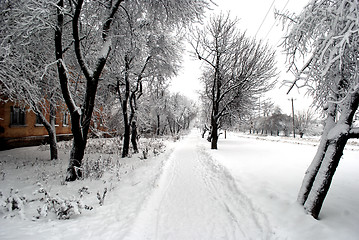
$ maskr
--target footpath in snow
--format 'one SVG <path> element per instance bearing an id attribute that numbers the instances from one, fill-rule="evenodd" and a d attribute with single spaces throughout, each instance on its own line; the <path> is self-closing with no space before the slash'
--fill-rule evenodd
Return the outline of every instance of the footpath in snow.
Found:
<path id="1" fill-rule="evenodd" d="M 86 155 L 87 161 L 103 163 L 103 176 L 99 177 L 94 176 L 70 183 L 63 182 L 71 142 L 62 142 L 59 150 L 60 161 L 48 161 L 48 152 L 38 147 L 21 148 L 0 152 L 0 193 L 4 194 L 0 201 L 0 206 L 4 206 L 4 202 L 12 189 L 19 191 L 18 195 L 26 197 L 27 203 L 19 210 L 8 211 L 3 207 L 0 211 L 0 239 L 27 239 L 31 240 L 52 239 L 109 239 L 143 240 L 148 239 L 218 239 L 261 240 L 274 239 L 285 240 L 320 239 L 333 240 L 342 239 L 351 240 L 358 239 L 359 233 L 359 194 L 358 189 L 359 177 L 358 144 L 351 144 L 345 150 L 325 201 L 318 221 L 305 213 L 302 207 L 295 202 L 305 172 L 317 149 L 315 141 L 276 138 L 228 132 L 225 140 L 221 134 L 218 150 L 210 150 L 208 141 L 201 138 L 200 130 L 193 130 L 190 134 L 175 142 L 150 139 L 144 139 L 143 146 L 151 146 L 148 159 L 142 159 L 140 153 L 129 158 L 121 158 L 114 148 L 118 143 L 110 139 L 92 139 L 90 148 Z M 51 196 L 63 199 L 79 199 L 79 190 L 87 188 L 80 202 L 94 207 L 92 211 L 84 210 L 67 220 L 59 220 L 52 211 L 38 219 L 32 218 L 39 214 L 37 209 L 47 206 L 42 193 L 37 193 L 41 185 Z M 100 207 L 96 193 L 103 192 L 104 188 L 108 189 L 104 205 Z"/>
<path id="2" fill-rule="evenodd" d="M 132 228 L 125 239 L 271 239 L 273 235 L 271 227 L 266 217 L 260 210 L 256 208 L 250 200 L 240 188 L 226 169 L 220 165 L 207 154 L 205 150 L 204 142 L 199 139 L 197 132 L 193 131 L 190 135 L 180 142 L 167 161 L 157 187 L 143 206 Z"/>

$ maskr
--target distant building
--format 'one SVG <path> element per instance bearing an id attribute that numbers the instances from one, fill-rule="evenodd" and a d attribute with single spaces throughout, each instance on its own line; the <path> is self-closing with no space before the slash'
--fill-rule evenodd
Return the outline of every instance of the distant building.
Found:
<path id="1" fill-rule="evenodd" d="M 10 101 L 5 102 L 0 102 L 0 150 L 11 149 L 11 148 L 37 145 L 48 142 L 48 133 L 44 126 L 40 122 L 36 114 L 27 107 L 22 107 Z M 58 140 L 71 139 L 72 137 L 70 116 L 65 107 L 64 106 L 63 109 L 58 109 L 56 113 L 56 132 Z M 50 119 L 47 114 L 47 119 Z"/>

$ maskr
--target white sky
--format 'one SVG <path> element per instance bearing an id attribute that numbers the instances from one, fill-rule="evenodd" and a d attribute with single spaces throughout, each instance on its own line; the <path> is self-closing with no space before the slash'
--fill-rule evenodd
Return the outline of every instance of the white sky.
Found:
<path id="1" fill-rule="evenodd" d="M 277 88 L 269 92 L 263 99 L 270 97 L 275 104 L 281 107 L 284 113 L 291 114 L 291 103 L 288 99 L 292 98 L 296 99 L 294 103 L 295 107 L 295 111 L 307 109 L 311 102 L 309 98 L 304 96 L 305 92 L 304 89 L 293 89 L 289 95 L 286 94 L 288 87 L 280 87 L 284 79 L 294 79 L 290 73 L 286 73 L 285 62 L 285 56 L 280 54 L 281 50 L 278 46 L 284 34 L 281 23 L 274 18 L 274 9 L 282 10 L 284 7 L 291 12 L 299 13 L 308 2 L 310 0 L 253 0 L 249 1 L 227 0 L 215 1 L 218 6 L 212 6 L 213 11 L 207 12 L 207 17 L 213 13 L 225 12 L 230 11 L 231 17 L 237 17 L 239 20 L 239 27 L 241 31 L 247 30 L 248 36 L 256 36 L 257 39 L 261 39 L 270 44 L 278 51 L 277 66 L 280 72 Z M 189 56 L 190 47 L 189 46 L 183 57 L 183 68 L 178 76 L 172 80 L 170 91 L 179 92 L 189 97 L 196 101 L 198 96 L 197 92 L 202 88 L 199 79 L 201 71 L 201 61 L 193 59 Z M 268 11 L 267 17 L 265 17 Z M 263 22 L 264 17 L 265 21 Z"/>

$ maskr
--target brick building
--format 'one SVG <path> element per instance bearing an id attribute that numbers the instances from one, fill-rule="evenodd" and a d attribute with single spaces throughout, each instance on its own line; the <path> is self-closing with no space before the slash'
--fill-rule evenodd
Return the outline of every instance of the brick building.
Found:
<path id="1" fill-rule="evenodd" d="M 48 133 L 44 126 L 40 122 L 36 114 L 27 107 L 24 108 L 17 105 L 10 101 L 5 102 L 0 102 L 0 150 L 8 149 L 16 147 L 38 145 L 42 143 L 46 143 L 48 139 Z M 64 109 L 57 109 L 56 114 L 56 132 L 58 140 L 70 139 L 72 137 L 70 117 L 65 107 Z M 48 120 L 50 116 L 46 116 Z"/>

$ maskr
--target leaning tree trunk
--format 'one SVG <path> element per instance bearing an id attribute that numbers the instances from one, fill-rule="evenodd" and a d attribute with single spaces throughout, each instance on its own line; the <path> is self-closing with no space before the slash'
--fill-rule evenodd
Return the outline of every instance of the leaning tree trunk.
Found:
<path id="1" fill-rule="evenodd" d="M 326 152 L 318 173 L 314 182 L 312 188 L 304 205 L 305 210 L 310 214 L 317 220 L 325 198 L 329 189 L 335 172 L 338 165 L 348 138 L 345 134 L 341 133 L 335 136 L 335 140 L 331 140 Z"/>
<path id="2" fill-rule="evenodd" d="M 328 144 L 323 159 L 313 183 L 313 185 L 305 202 L 304 207 L 307 212 L 317 219 L 326 196 L 330 187 L 331 182 L 342 155 L 345 146 L 348 140 L 352 126 L 353 119 L 359 103 L 359 91 L 357 91 L 348 95 L 342 104 L 344 108 L 341 112 L 340 118 L 333 128 L 327 133 Z"/>
<path id="3" fill-rule="evenodd" d="M 34 110 L 37 115 L 47 131 L 49 136 L 50 154 L 50 156 L 51 160 L 55 160 L 58 159 L 57 142 L 56 138 L 55 119 L 55 106 L 52 104 L 50 104 L 50 121 L 49 123 L 43 114 L 39 109 L 36 109 Z"/>
<path id="4" fill-rule="evenodd" d="M 328 147 L 328 140 L 327 136 L 329 132 L 335 124 L 335 120 L 337 109 L 336 103 L 331 103 L 327 111 L 328 116 L 326 120 L 325 127 L 315 156 L 312 162 L 308 168 L 305 174 L 298 196 L 297 200 L 302 206 L 305 203 L 311 190 L 316 176 L 321 165 L 326 151 Z"/>

